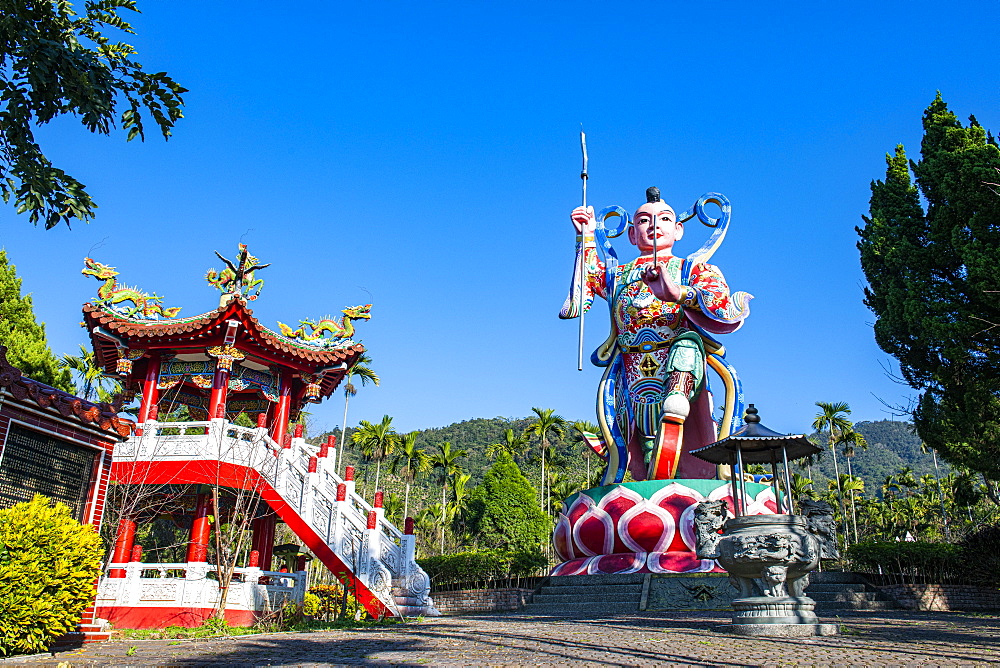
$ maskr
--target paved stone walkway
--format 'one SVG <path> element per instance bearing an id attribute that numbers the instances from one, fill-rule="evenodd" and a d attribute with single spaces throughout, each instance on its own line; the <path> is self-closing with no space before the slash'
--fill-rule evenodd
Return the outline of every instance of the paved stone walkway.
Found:
<path id="1" fill-rule="evenodd" d="M 765 666 L 980 665 L 1000 663 L 1000 616 L 896 611 L 841 618 L 844 635 L 803 640 L 740 638 L 715 632 L 712 628 L 727 620 L 716 613 L 646 613 L 587 620 L 516 615 L 448 617 L 397 626 L 372 629 L 276 634 L 219 640 L 158 641 L 114 641 L 50 655 L 0 661 L 0 668 L 10 665 L 195 665 L 395 665 L 418 666 L 457 665 L 592 665 Z"/>

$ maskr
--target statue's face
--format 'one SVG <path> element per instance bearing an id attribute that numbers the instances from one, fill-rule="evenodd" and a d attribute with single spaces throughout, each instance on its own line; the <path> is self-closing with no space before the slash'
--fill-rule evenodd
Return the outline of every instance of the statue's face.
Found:
<path id="1" fill-rule="evenodd" d="M 636 246 L 643 253 L 651 253 L 654 249 L 658 252 L 670 252 L 675 242 L 682 238 L 684 230 L 683 223 L 677 221 L 675 211 L 664 201 L 652 203 L 646 203 L 637 210 L 633 218 L 633 224 L 628 231 L 629 241 Z"/>

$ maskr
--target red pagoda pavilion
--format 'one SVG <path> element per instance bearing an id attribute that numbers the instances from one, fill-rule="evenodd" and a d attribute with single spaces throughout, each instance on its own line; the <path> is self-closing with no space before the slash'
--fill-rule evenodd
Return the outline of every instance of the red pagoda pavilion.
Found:
<path id="1" fill-rule="evenodd" d="M 87 258 L 83 272 L 104 281 L 96 300 L 83 306 L 83 314 L 99 366 L 121 379 L 129 396 L 141 396 L 135 435 L 114 448 L 112 477 L 121 487 L 118 530 L 113 555 L 98 588 L 97 615 L 119 627 L 140 628 L 200 624 L 225 603 L 225 616 L 232 624 L 247 624 L 289 603 L 301 602 L 307 586 L 304 556 L 277 571 L 273 549 L 277 522 L 284 522 L 322 564 L 351 584 L 357 598 L 373 616 L 436 614 L 429 596 L 429 579 L 416 563 L 411 521 L 405 534 L 385 519 L 379 491 L 372 505 L 356 494 L 351 466 L 339 475 L 332 436 L 319 448 L 305 443 L 300 425 L 288 430 L 306 404 L 327 399 L 365 349 L 352 340 L 353 320 L 369 318 L 370 305 L 345 309 L 343 318 L 304 322 L 295 330 L 279 322 L 280 332 L 262 326 L 248 306 L 264 285 L 254 272 L 263 268 L 241 243 L 238 257 L 221 272 L 209 271 L 207 281 L 222 292 L 219 308 L 195 317 L 177 318 L 178 308 L 163 308 L 161 298 L 117 285 L 114 269 Z M 136 543 L 137 524 L 165 515 L 189 532 L 185 562 L 153 563 L 142 561 L 142 547 Z M 220 527 L 243 521 L 253 537 L 247 546 L 238 542 L 223 549 L 212 535 Z M 211 550 L 246 563 L 208 563 Z M 242 413 L 257 427 L 238 426 L 235 422 Z M 176 419 L 184 413 L 195 421 Z"/>

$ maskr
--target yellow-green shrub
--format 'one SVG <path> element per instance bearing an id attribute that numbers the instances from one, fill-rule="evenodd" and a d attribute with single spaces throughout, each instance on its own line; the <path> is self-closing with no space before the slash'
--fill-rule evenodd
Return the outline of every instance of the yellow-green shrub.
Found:
<path id="1" fill-rule="evenodd" d="M 319 613 L 321 602 L 320 598 L 316 595 L 312 593 L 306 593 L 304 597 L 303 610 L 304 614 L 313 617 L 317 616 Z"/>
<path id="2" fill-rule="evenodd" d="M 44 651 L 53 640 L 74 629 L 85 609 L 94 602 L 94 582 L 101 571 L 101 550 L 99 536 L 92 526 L 84 525 L 73 519 L 68 508 L 60 502 L 52 506 L 46 497 L 37 494 L 31 502 L 21 503 L 0 512 L 0 655 Z"/>

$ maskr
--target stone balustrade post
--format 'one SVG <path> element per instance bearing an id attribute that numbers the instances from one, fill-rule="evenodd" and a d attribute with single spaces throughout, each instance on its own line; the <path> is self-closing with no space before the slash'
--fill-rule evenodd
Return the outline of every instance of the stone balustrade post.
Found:
<path id="1" fill-rule="evenodd" d="M 149 458 L 153 454 L 158 442 L 157 434 L 158 424 L 158 413 L 159 409 L 157 405 L 153 405 L 149 410 L 146 420 L 142 425 L 142 434 L 136 449 L 136 459 L 143 459 Z"/>
<path id="2" fill-rule="evenodd" d="M 318 469 L 318 459 L 315 455 L 309 458 L 307 478 L 304 482 L 304 497 L 302 501 L 301 513 L 305 521 L 311 526 L 313 526 L 315 501 L 321 481 Z"/>
<path id="3" fill-rule="evenodd" d="M 344 545 L 346 537 L 348 536 L 346 528 L 348 520 L 346 518 L 349 508 L 350 503 L 347 499 L 347 487 L 346 483 L 339 483 L 337 487 L 336 502 L 333 507 L 334 523 L 331 541 L 335 551 L 341 554 L 347 564 L 351 565 L 352 554 L 350 549 L 345 549 Z"/>
<path id="4" fill-rule="evenodd" d="M 295 424 L 294 427 L 292 441 L 292 448 L 298 458 L 308 454 L 306 446 L 307 445 L 304 436 L 304 428 L 302 424 Z"/>
<path id="5" fill-rule="evenodd" d="M 355 471 L 353 466 L 346 466 L 345 471 L 344 482 L 346 486 L 348 498 L 349 497 L 355 494 L 355 484 L 354 475 Z"/>
<path id="6" fill-rule="evenodd" d="M 320 446 L 317 454 L 318 460 L 318 468 L 322 480 L 324 474 L 334 471 L 334 465 L 336 461 L 336 438 L 333 434 L 329 434 L 324 442 Z"/>
<path id="7" fill-rule="evenodd" d="M 244 571 L 244 590 L 246 593 L 247 604 L 250 609 L 256 612 L 263 609 L 263 600 L 266 594 L 262 594 L 263 587 L 259 583 L 262 577 L 262 569 L 257 566 L 251 557 L 251 563 Z"/>
<path id="8" fill-rule="evenodd" d="M 209 425 L 207 433 L 208 437 L 206 441 L 207 450 L 199 454 L 209 458 L 221 460 L 232 458 L 234 453 L 227 451 L 224 443 L 226 427 L 226 422 L 225 418 L 214 417 L 209 421 Z"/>
<path id="9" fill-rule="evenodd" d="M 370 585 L 372 581 L 371 563 L 373 559 L 377 560 L 381 556 L 380 551 L 381 543 L 379 539 L 379 530 L 378 525 L 379 517 L 376 510 L 371 510 L 368 514 L 366 528 L 363 533 L 361 549 L 358 559 L 358 571 L 362 580 L 366 585 Z"/>
<path id="10" fill-rule="evenodd" d="M 282 448 L 278 450 L 275 475 L 275 482 L 274 487 L 282 496 L 286 492 L 285 487 L 288 466 L 291 459 L 289 456 L 290 450 L 282 444 Z M 286 439 L 286 442 L 291 442 Z"/>
<path id="11" fill-rule="evenodd" d="M 295 579 L 292 594 L 292 601 L 297 604 L 303 604 L 305 594 L 308 590 L 308 570 L 299 570 L 294 573 Z"/>
<path id="12" fill-rule="evenodd" d="M 403 555 L 402 572 L 403 575 L 407 574 L 415 567 L 416 537 L 414 534 L 414 521 L 412 517 L 407 517 L 404 521 L 404 532 L 401 542 L 401 546 Z"/>
<path id="13" fill-rule="evenodd" d="M 376 516 L 375 526 L 371 527 L 381 533 L 381 527 L 385 520 L 384 518 L 385 512 L 383 507 L 384 499 L 384 491 L 376 491 L 374 499 L 373 510 Z"/>
<path id="14" fill-rule="evenodd" d="M 141 598 L 141 584 L 140 579 L 143 566 L 141 562 L 131 561 L 125 566 L 125 582 L 119 597 L 123 605 L 135 605 L 139 603 Z"/>

